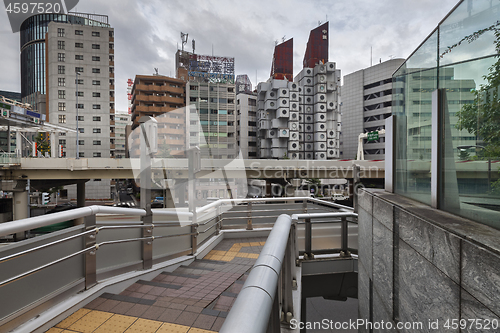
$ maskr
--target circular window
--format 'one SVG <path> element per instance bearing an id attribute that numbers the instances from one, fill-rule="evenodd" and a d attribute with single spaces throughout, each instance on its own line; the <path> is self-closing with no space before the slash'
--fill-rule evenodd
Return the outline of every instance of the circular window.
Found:
<path id="1" fill-rule="evenodd" d="M 324 100 L 325 98 L 325 96 L 324 95 L 320 95 L 320 100 Z"/>
<path id="2" fill-rule="evenodd" d="M 333 141 L 329 141 L 329 145 L 333 146 L 334 144 L 334 142 Z"/>
<path id="3" fill-rule="evenodd" d="M 307 130 L 310 131 L 312 129 L 311 126 L 307 126 Z"/>
<path id="4" fill-rule="evenodd" d="M 320 129 L 324 129 L 326 127 L 324 125 L 320 125 Z"/>
<path id="5" fill-rule="evenodd" d="M 299 102 L 302 102 L 302 98 L 300 96 L 299 98 Z"/>
<path id="6" fill-rule="evenodd" d="M 297 114 L 295 113 L 294 113 L 291 115 L 292 119 L 296 119 L 297 118 Z"/>
<path id="7" fill-rule="evenodd" d="M 322 84 L 319 89 L 322 91 L 326 90 L 325 89 L 325 88 Z"/>
<path id="8" fill-rule="evenodd" d="M 307 88 L 307 93 L 311 93 L 312 91 L 312 89 L 311 88 Z"/>
<path id="9" fill-rule="evenodd" d="M 334 65 L 333 64 L 329 64 L 330 69 L 333 69 L 334 67 Z"/>
<path id="10" fill-rule="evenodd" d="M 293 135 L 292 133 L 292 138 L 294 138 L 294 140 L 297 136 L 297 135 L 295 132 Z M 296 127 L 296 126 L 295 125 L 295 127 Z"/>
<path id="11" fill-rule="evenodd" d="M 302 121 L 302 116 L 299 116 L 299 121 Z"/>
<path id="12" fill-rule="evenodd" d="M 324 115 L 320 115 L 320 119 L 323 120 L 325 119 L 325 116 Z"/>
<path id="13" fill-rule="evenodd" d="M 284 100 L 283 99 L 282 104 L 286 105 L 288 103 L 286 102 L 288 101 Z"/>
<path id="14" fill-rule="evenodd" d="M 282 94 L 285 95 L 287 94 L 287 91 L 286 90 L 282 90 Z"/>
<path id="15" fill-rule="evenodd" d="M 323 110 L 325 109 L 325 106 L 324 105 L 320 105 L 320 109 Z"/>
<path id="16" fill-rule="evenodd" d="M 294 157 L 292 158 L 296 158 L 297 156 L 297 154 L 295 152 L 292 156 Z"/>
<path id="17" fill-rule="evenodd" d="M 309 68 L 306 72 L 307 74 L 311 74 L 311 70 Z"/>
<path id="18" fill-rule="evenodd" d="M 274 92 L 271 92 L 270 95 L 272 97 L 276 96 L 275 95 Z"/>
<path id="19" fill-rule="evenodd" d="M 296 93 L 292 94 L 292 98 L 294 99 L 298 96 L 295 94 Z"/>
<path id="20" fill-rule="evenodd" d="M 312 136 L 311 135 L 307 135 L 307 140 L 311 140 L 312 138 Z"/>
<path id="21" fill-rule="evenodd" d="M 286 135 L 288 133 L 287 130 L 283 130 L 282 133 L 284 135 Z"/>
<path id="22" fill-rule="evenodd" d="M 322 133 L 320 136 L 321 139 L 324 139 L 325 137 L 324 133 L 323 135 Z"/>
<path id="23" fill-rule="evenodd" d="M 320 153 L 320 157 L 323 158 L 326 156 L 322 153 L 321 155 Z"/>
<path id="24" fill-rule="evenodd" d="M 307 79 L 306 81 L 309 85 L 312 81 L 311 79 Z M 308 89 L 308 91 L 309 91 L 309 90 Z"/>
<path id="25" fill-rule="evenodd" d="M 292 103 L 292 108 L 296 108 L 297 106 L 298 105 L 294 103 L 293 105 Z"/>
<path id="26" fill-rule="evenodd" d="M 296 89 L 297 85 L 296 84 L 292 84 L 292 89 Z"/>
<path id="27" fill-rule="evenodd" d="M 296 142 L 295 144 L 294 142 L 292 145 L 292 148 L 296 148 L 297 146 Z"/>
<path id="28" fill-rule="evenodd" d="M 324 66 L 320 66 L 320 71 L 324 72 L 325 71 L 325 67 Z"/>
<path id="29" fill-rule="evenodd" d="M 321 75 L 323 76 L 320 76 L 319 80 L 321 81 L 319 82 L 324 82 L 325 80 L 325 76 Z"/>
<path id="30" fill-rule="evenodd" d="M 325 147 L 324 143 L 323 145 L 322 143 L 320 146 L 321 149 L 324 149 Z"/>
<path id="31" fill-rule="evenodd" d="M 309 112 L 311 111 L 311 107 L 307 107 L 306 111 Z"/>
<path id="32" fill-rule="evenodd" d="M 311 98 L 309 96 L 307 99 L 308 104 L 309 103 L 311 102 Z"/>
<path id="33" fill-rule="evenodd" d="M 274 134 L 274 131 L 271 131 L 270 134 L 272 136 L 274 136 L 275 132 Z"/>
<path id="34" fill-rule="evenodd" d="M 334 132 L 332 131 L 330 131 L 330 135 L 333 136 L 334 134 Z"/>
<path id="35" fill-rule="evenodd" d="M 335 106 L 334 105 L 333 101 L 332 103 L 331 101 L 329 105 L 331 106 L 329 107 L 331 107 Z"/>
<path id="36" fill-rule="evenodd" d="M 270 106 L 274 107 L 273 106 L 276 104 L 274 102 L 270 102 Z"/>
<path id="37" fill-rule="evenodd" d="M 307 116 L 306 120 L 307 118 L 307 121 L 311 121 L 312 119 L 312 117 L 311 116 Z"/>
<path id="38" fill-rule="evenodd" d="M 329 153 L 330 155 L 334 155 L 334 151 L 332 150 L 330 150 Z"/>

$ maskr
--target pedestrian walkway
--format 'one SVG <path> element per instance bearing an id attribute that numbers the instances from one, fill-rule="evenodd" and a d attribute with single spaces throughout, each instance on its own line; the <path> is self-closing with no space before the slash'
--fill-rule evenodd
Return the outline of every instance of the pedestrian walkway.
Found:
<path id="1" fill-rule="evenodd" d="M 265 243 L 265 238 L 247 238 L 243 239 L 225 239 L 201 260 L 196 260 L 188 266 L 182 266 L 171 272 L 163 272 L 150 281 L 139 280 L 119 294 L 103 294 L 50 329 L 48 333 L 74 332 L 81 333 L 136 333 L 164 333 L 168 332 L 185 333 L 202 333 L 219 331 L 249 272 Z"/>

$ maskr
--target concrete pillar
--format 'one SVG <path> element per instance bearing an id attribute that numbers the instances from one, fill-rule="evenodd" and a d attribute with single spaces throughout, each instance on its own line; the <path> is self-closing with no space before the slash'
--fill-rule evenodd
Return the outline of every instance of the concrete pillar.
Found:
<path id="1" fill-rule="evenodd" d="M 22 136 L 20 130 L 16 131 L 16 152 L 20 158 L 21 156 L 22 158 Z"/>
<path id="2" fill-rule="evenodd" d="M 57 136 L 56 132 L 51 132 L 50 135 L 50 140 L 51 154 L 51 158 L 57 158 L 58 156 L 58 151 Z"/>
<path id="3" fill-rule="evenodd" d="M 8 151 L 6 152 L 11 153 L 11 134 L 10 125 L 8 125 L 7 130 L 7 147 Z"/>
<path id="4" fill-rule="evenodd" d="M 85 182 L 86 181 L 82 180 L 77 183 L 77 207 L 85 207 Z M 80 219 L 75 219 L 75 225 L 85 224 L 84 223 L 84 218 L 78 218 Z"/>
<path id="5" fill-rule="evenodd" d="M 14 206 L 13 213 L 13 219 L 14 221 L 27 218 L 29 217 L 28 208 L 29 199 L 29 195 L 27 191 L 13 191 L 13 202 Z M 25 239 L 25 232 L 15 234 L 15 241 Z"/>

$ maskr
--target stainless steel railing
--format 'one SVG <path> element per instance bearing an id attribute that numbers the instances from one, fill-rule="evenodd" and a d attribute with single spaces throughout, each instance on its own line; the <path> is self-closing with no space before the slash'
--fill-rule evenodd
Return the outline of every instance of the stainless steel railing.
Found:
<path id="1" fill-rule="evenodd" d="M 296 243 L 295 227 L 289 215 L 280 215 L 277 220 L 256 262 L 250 272 L 220 331 L 222 333 L 262 333 L 269 329 L 273 332 L 279 332 L 280 321 L 289 321 L 293 316 L 293 308 L 292 289 L 297 286 L 294 266 L 298 258 Z M 284 314 L 280 319 L 280 313 Z"/>

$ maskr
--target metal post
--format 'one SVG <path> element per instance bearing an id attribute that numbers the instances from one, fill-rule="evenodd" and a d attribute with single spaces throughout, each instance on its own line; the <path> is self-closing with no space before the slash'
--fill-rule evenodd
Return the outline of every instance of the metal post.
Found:
<path id="1" fill-rule="evenodd" d="M 96 233 L 88 234 L 84 239 L 84 244 L 86 249 L 91 248 L 95 249 L 85 254 L 85 288 L 89 289 L 97 283 L 96 274 L 96 251 L 95 247 L 96 243 Z M 85 218 L 85 231 L 95 229 L 96 225 L 96 215 L 91 215 L 86 217 Z"/>
<path id="2" fill-rule="evenodd" d="M 353 166 L 353 203 L 354 213 L 358 213 L 358 186 L 360 182 L 360 166 L 356 164 L 354 165 Z"/>
<path id="3" fill-rule="evenodd" d="M 253 230 L 252 221 L 252 202 L 249 202 L 247 206 L 247 225 L 246 230 Z"/>
<path id="4" fill-rule="evenodd" d="M 312 228 L 311 219 L 309 218 L 305 220 L 305 248 L 304 259 L 313 259 L 312 248 Z"/>
<path id="5" fill-rule="evenodd" d="M 142 237 L 151 239 L 143 240 L 142 243 L 143 247 L 142 251 L 143 267 L 144 270 L 152 268 L 153 247 L 152 243 L 153 241 L 151 237 L 153 236 L 153 218 L 151 208 L 151 204 L 146 204 L 146 215 L 142 217 L 142 224 L 150 226 L 147 228 L 142 228 Z"/>
<path id="6" fill-rule="evenodd" d="M 220 210 L 220 206 L 217 206 L 216 209 L 216 235 L 219 235 L 220 233 L 221 228 L 222 230 L 221 221 Z"/>
<path id="7" fill-rule="evenodd" d="M 303 213 L 307 213 L 307 200 L 303 200 Z"/>
<path id="8" fill-rule="evenodd" d="M 197 223 L 193 223 L 191 226 L 191 234 L 192 232 L 191 239 L 191 244 L 192 250 L 191 254 L 194 255 L 197 251 L 197 246 L 198 246 L 197 242 L 198 230 L 197 232 L 198 226 L 198 224 Z M 193 217 L 194 219 L 194 216 Z"/>
<path id="9" fill-rule="evenodd" d="M 293 256 L 291 250 L 292 252 L 291 239 L 291 232 L 289 236 L 282 268 L 282 315 L 281 322 L 286 324 L 290 324 L 290 322 L 293 317 L 293 295 L 292 297 L 293 281 L 294 281 L 293 276 L 292 268 L 295 266 L 292 260 Z"/>
<path id="10" fill-rule="evenodd" d="M 350 253 L 348 249 L 348 222 L 346 217 L 341 217 L 341 256 L 345 257 L 350 256 Z"/>

